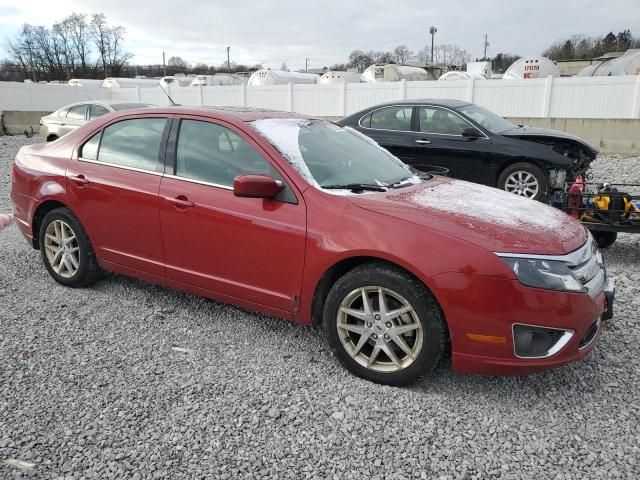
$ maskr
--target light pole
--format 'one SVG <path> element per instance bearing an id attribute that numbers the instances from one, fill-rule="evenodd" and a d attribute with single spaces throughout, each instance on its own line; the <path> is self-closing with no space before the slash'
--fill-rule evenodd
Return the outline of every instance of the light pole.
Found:
<path id="1" fill-rule="evenodd" d="M 431 26 L 429 30 L 429 34 L 430 33 L 432 38 L 431 41 L 431 63 L 434 64 L 434 37 L 438 30 L 437 29 L 435 26 Z"/>
<path id="2" fill-rule="evenodd" d="M 227 57 L 228 73 L 231 74 L 230 65 L 230 46 L 227 46 Z"/>

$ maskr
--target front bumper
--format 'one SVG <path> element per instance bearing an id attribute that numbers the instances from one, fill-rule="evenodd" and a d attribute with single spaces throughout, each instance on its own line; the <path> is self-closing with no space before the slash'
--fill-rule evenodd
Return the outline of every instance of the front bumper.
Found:
<path id="1" fill-rule="evenodd" d="M 609 280 L 605 289 L 596 294 L 560 292 L 526 287 L 516 280 L 499 279 L 459 273 L 448 273 L 433 277 L 434 283 L 431 287 L 436 294 L 445 314 L 451 335 L 452 355 L 452 367 L 454 371 L 487 375 L 522 375 L 555 368 L 583 359 L 595 348 L 601 331 L 601 322 L 612 315 L 615 284 Z M 544 358 L 520 358 L 515 355 L 513 332 L 513 324 L 521 324 L 570 330 L 573 334 L 570 340 L 558 351 Z"/>

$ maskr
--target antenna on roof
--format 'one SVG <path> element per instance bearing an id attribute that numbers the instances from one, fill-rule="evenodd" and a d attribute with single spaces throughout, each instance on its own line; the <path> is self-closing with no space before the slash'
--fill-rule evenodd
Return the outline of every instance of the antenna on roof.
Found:
<path id="1" fill-rule="evenodd" d="M 171 103 L 172 106 L 178 106 L 180 105 L 174 102 L 174 101 L 168 93 L 162 86 L 161 84 L 158 84 L 159 87 L 167 97 Z"/>

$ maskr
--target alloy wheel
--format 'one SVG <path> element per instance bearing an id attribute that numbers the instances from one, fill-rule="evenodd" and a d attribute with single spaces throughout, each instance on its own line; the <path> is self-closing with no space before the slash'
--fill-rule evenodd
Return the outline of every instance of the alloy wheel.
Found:
<path id="1" fill-rule="evenodd" d="M 539 188 L 539 182 L 533 174 L 527 171 L 518 170 L 512 173 L 506 179 L 504 186 L 504 190 L 527 198 L 533 198 L 538 194 Z"/>
<path id="2" fill-rule="evenodd" d="M 423 332 L 422 325 L 414 309 L 406 299 L 390 289 L 376 286 L 366 286 L 352 291 L 343 300 L 339 308 L 337 322 L 338 335 L 342 345 L 350 356 L 362 366 L 374 371 L 389 373 L 401 371 L 411 365 L 420 354 L 423 343 Z"/>
<path id="3" fill-rule="evenodd" d="M 57 219 L 51 222 L 47 227 L 45 232 L 44 247 L 47 260 L 54 272 L 64 278 L 71 278 L 77 273 L 80 266 L 80 250 L 76 234 L 68 224 L 62 220 Z"/>

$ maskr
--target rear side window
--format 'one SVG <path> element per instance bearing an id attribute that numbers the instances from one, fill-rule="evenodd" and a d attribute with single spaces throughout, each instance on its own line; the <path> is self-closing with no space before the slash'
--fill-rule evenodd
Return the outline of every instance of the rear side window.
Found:
<path id="1" fill-rule="evenodd" d="M 97 160 L 101 162 L 152 171 L 156 169 L 161 141 L 166 122 L 165 118 L 146 118 L 126 120 L 113 124 L 104 129 L 97 156 Z M 82 153 L 84 157 L 86 145 L 84 144 Z M 94 137 L 89 142 L 94 141 Z"/>
<path id="2" fill-rule="evenodd" d="M 90 116 L 90 120 L 92 120 L 108 113 L 109 113 L 109 110 L 108 110 L 104 107 L 100 105 L 95 104 L 91 106 Z"/>
<path id="3" fill-rule="evenodd" d="M 359 122 L 362 127 L 369 128 L 371 127 L 371 119 L 372 115 L 371 113 L 361 118 L 360 122 Z"/>
<path id="4" fill-rule="evenodd" d="M 87 107 L 87 105 L 77 105 L 70 108 L 69 109 L 67 113 L 66 118 L 70 119 L 79 120 L 84 120 L 85 118 L 86 111 Z"/>
<path id="5" fill-rule="evenodd" d="M 396 107 L 390 107 L 382 108 L 371 113 L 370 128 L 377 129 L 403 131 L 411 131 L 411 122 L 413 107 L 411 106 L 398 106 Z"/>

